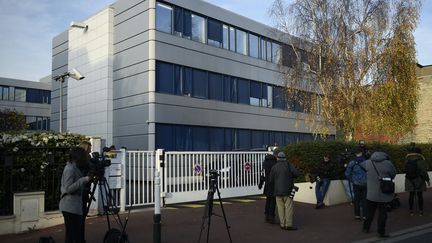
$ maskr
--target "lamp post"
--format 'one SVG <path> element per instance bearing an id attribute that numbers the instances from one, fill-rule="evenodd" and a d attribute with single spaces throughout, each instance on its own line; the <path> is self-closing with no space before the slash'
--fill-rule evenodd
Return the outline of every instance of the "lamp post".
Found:
<path id="1" fill-rule="evenodd" d="M 70 77 L 76 80 L 81 80 L 85 78 L 85 77 L 81 75 L 81 73 L 75 68 L 71 70 L 73 71 L 66 72 L 64 73 L 53 77 L 52 79 L 59 82 L 60 84 L 60 99 L 59 106 L 60 104 L 59 113 L 59 132 L 63 132 L 63 107 L 63 101 L 62 92 L 63 94 L 62 88 L 63 84 L 66 79 L 66 77 Z"/>

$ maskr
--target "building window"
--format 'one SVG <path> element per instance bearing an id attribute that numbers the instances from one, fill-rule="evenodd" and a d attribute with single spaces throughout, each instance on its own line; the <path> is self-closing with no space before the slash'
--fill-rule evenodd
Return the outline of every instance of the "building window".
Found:
<path id="1" fill-rule="evenodd" d="M 264 38 L 261 38 L 260 41 L 260 59 L 266 60 L 266 42 Z"/>
<path id="2" fill-rule="evenodd" d="M 251 34 L 249 34 L 249 55 L 252 57 L 258 58 L 259 54 L 259 40 L 258 36 Z"/>
<path id="3" fill-rule="evenodd" d="M 15 88 L 15 101 L 27 102 L 26 101 L 26 89 Z"/>
<path id="4" fill-rule="evenodd" d="M 242 31 L 237 29 L 236 32 L 236 52 L 242 54 L 247 55 L 247 36 L 246 32 Z"/>
<path id="5" fill-rule="evenodd" d="M 235 39 L 236 41 L 235 29 L 233 27 L 229 27 L 229 48 L 231 51 L 235 51 L 236 44 Z"/>
<path id="6" fill-rule="evenodd" d="M 272 43 L 270 41 L 266 41 L 266 60 L 270 62 L 272 61 Z"/>
<path id="7" fill-rule="evenodd" d="M 173 65 L 171 64 L 166 63 L 162 62 L 157 62 L 156 65 L 156 88 L 157 92 L 170 94 L 174 94 L 174 84 Z"/>
<path id="8" fill-rule="evenodd" d="M 207 98 L 207 82 L 208 84 L 207 77 L 207 73 L 204 71 L 193 69 L 192 74 L 193 72 L 193 91 L 192 93 L 194 97 L 203 98 Z"/>
<path id="9" fill-rule="evenodd" d="M 279 44 L 272 42 L 272 62 L 275 63 L 279 63 L 280 59 L 280 48 Z"/>
<path id="10" fill-rule="evenodd" d="M 221 47 L 222 41 L 223 43 L 222 23 L 218 21 L 210 19 L 208 19 L 208 25 L 207 32 L 208 40 L 208 44 L 217 47 Z"/>
<path id="11" fill-rule="evenodd" d="M 15 87 L 9 87 L 9 99 L 10 101 L 14 101 L 15 99 Z"/>
<path id="12" fill-rule="evenodd" d="M 223 48 L 225 49 L 229 49 L 229 27 L 227 25 L 223 25 Z"/>
<path id="13" fill-rule="evenodd" d="M 261 101 L 262 97 L 261 83 L 252 81 L 250 83 L 250 105 L 256 106 L 260 106 Z"/>
<path id="14" fill-rule="evenodd" d="M 208 78 L 209 76 L 209 99 L 213 100 L 217 100 L 222 101 L 224 100 L 223 77 L 222 75 L 214 73 L 209 73 Z"/>
<path id="15" fill-rule="evenodd" d="M 172 32 L 172 7 L 158 2 L 156 5 L 156 29 L 163 32 L 170 33 Z"/>
<path id="16" fill-rule="evenodd" d="M 238 79 L 238 103 L 243 104 L 250 104 L 250 99 L 249 84 L 249 80 L 243 79 Z"/>
<path id="17" fill-rule="evenodd" d="M 184 28 L 183 19 L 183 9 L 179 7 L 175 7 L 174 10 L 174 34 L 181 37 L 183 36 L 183 26 Z"/>
<path id="18" fill-rule="evenodd" d="M 197 42 L 205 43 L 205 19 L 202 17 L 195 14 L 193 14 L 191 15 L 192 19 L 192 40 L 199 41 Z"/>
<path id="19" fill-rule="evenodd" d="M 2 87 L 2 100 L 9 100 L 9 87 Z"/>

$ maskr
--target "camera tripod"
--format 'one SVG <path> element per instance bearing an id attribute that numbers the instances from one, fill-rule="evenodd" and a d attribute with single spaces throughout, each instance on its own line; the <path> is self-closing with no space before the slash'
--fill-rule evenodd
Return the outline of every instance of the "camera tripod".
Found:
<path id="1" fill-rule="evenodd" d="M 109 185 L 105 176 L 100 176 L 95 178 L 97 179 L 93 182 L 93 187 L 89 193 L 89 197 L 84 214 L 86 217 L 88 213 L 92 201 L 96 201 L 94 195 L 97 187 L 99 186 L 100 195 L 100 199 L 102 203 L 103 211 L 103 215 L 106 215 L 108 230 L 105 234 L 103 242 L 106 243 L 124 243 L 129 242 L 128 237 L 126 233 L 126 228 L 130 214 L 131 206 L 127 216 L 124 223 L 121 219 L 119 213 L 119 209 L 115 203 Z M 121 230 L 111 227 L 110 218 L 110 214 L 121 228 Z"/>
<path id="2" fill-rule="evenodd" d="M 211 219 L 212 215 L 220 216 L 221 215 L 214 214 L 213 211 L 214 193 L 217 192 L 219 203 L 221 208 L 225 223 L 226 228 L 229 238 L 229 242 L 232 242 L 232 240 L 229 229 L 230 227 L 228 224 L 226 216 L 221 198 L 219 189 L 217 183 L 217 178 L 218 174 L 213 172 L 214 173 L 210 172 L 210 180 L 208 193 L 206 203 L 204 210 L 204 214 L 202 220 L 201 228 L 198 240 L 198 243 L 200 243 L 202 234 L 205 227 L 205 223 L 207 219 L 207 238 L 206 242 L 208 243 L 209 241 L 209 236 L 211 223 Z"/>

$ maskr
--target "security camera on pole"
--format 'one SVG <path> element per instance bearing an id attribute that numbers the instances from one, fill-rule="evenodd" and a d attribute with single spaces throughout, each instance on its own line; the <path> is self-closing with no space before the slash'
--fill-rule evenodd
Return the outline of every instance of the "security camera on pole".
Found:
<path id="1" fill-rule="evenodd" d="M 59 132 L 63 132 L 63 117 L 62 113 L 63 107 L 63 96 L 62 98 L 63 89 L 62 91 L 63 84 L 66 79 L 66 77 L 70 77 L 76 80 L 81 80 L 85 78 L 77 69 L 73 68 L 72 71 L 66 72 L 64 73 L 53 77 L 52 79 L 59 82 L 60 84 L 60 99 L 59 118 Z"/>

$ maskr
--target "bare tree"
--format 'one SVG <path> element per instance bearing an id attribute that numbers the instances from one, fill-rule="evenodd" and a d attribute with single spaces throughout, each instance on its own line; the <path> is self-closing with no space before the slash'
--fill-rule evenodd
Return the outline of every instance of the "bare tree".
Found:
<path id="1" fill-rule="evenodd" d="M 413 34 L 419 18 L 420 0 L 295 0 L 290 5 L 281 0 L 275 0 L 271 8 L 271 12 L 276 28 L 289 34 L 280 41 L 287 44 L 282 45 L 282 68 L 286 82 L 288 100 L 299 100 L 310 113 L 309 121 L 315 124 L 316 133 L 324 133 L 333 125 L 344 139 L 351 140 L 354 136 L 376 134 L 385 135 L 391 141 L 414 128 L 418 88 L 415 72 L 415 45 Z M 325 122 L 317 123 L 317 113 Z"/>

